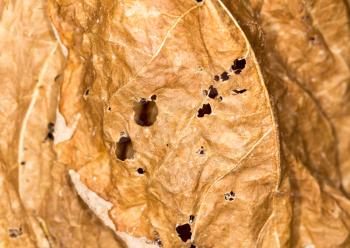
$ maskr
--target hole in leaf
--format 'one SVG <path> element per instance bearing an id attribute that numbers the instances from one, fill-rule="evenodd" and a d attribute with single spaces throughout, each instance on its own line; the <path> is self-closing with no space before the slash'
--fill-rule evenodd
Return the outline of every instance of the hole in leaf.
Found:
<path id="1" fill-rule="evenodd" d="M 192 234 L 190 225 L 186 223 L 187 224 L 177 226 L 176 229 L 177 232 L 182 241 L 185 242 L 190 239 L 191 239 Z"/>
<path id="2" fill-rule="evenodd" d="M 134 155 L 134 151 L 132 146 L 132 142 L 129 136 L 125 135 L 123 136 L 121 136 L 119 140 L 116 144 L 116 149 L 115 153 L 117 158 L 122 161 L 124 161 L 127 159 L 132 159 Z"/>
<path id="3" fill-rule="evenodd" d="M 54 130 L 54 123 L 50 122 L 49 124 L 48 122 L 48 133 L 45 139 L 45 140 L 49 139 L 50 140 L 54 140 L 54 134 L 53 136 Z"/>
<path id="4" fill-rule="evenodd" d="M 204 147 L 202 145 L 201 148 L 196 152 L 199 153 L 200 155 L 204 155 L 205 153 Z"/>
<path id="5" fill-rule="evenodd" d="M 222 73 L 221 76 L 222 81 L 225 81 L 229 79 L 229 76 L 227 72 L 226 71 Z"/>
<path id="6" fill-rule="evenodd" d="M 231 68 L 234 71 L 239 70 L 239 72 L 244 69 L 246 64 L 246 60 L 244 59 L 235 59 L 233 64 Z"/>
<path id="7" fill-rule="evenodd" d="M 211 85 L 209 88 L 209 92 L 208 96 L 213 99 L 217 97 L 218 96 L 218 92 L 216 88 Z"/>
<path id="8" fill-rule="evenodd" d="M 144 174 L 144 172 L 145 172 L 143 168 L 138 168 L 137 171 L 139 174 Z"/>
<path id="9" fill-rule="evenodd" d="M 194 222 L 195 216 L 194 215 L 190 215 L 189 220 L 189 222 L 190 224 Z"/>
<path id="10" fill-rule="evenodd" d="M 152 95 L 151 98 L 152 101 L 154 101 L 158 98 L 157 97 L 156 95 Z"/>
<path id="11" fill-rule="evenodd" d="M 141 100 L 134 105 L 134 119 L 137 124 L 141 126 L 149 126 L 153 125 L 156 120 L 158 113 L 158 109 L 156 103 L 153 101 L 149 101 L 143 98 Z"/>
<path id="12" fill-rule="evenodd" d="M 202 108 L 199 109 L 198 112 L 197 116 L 201 118 L 202 117 L 206 114 L 208 115 L 211 114 L 212 110 L 211 111 L 211 107 L 209 103 L 207 104 L 203 104 Z"/>
<path id="13" fill-rule="evenodd" d="M 230 193 L 226 193 L 225 192 L 224 197 L 226 201 L 233 201 L 235 198 L 235 193 L 232 191 L 228 192 Z"/>
<path id="14" fill-rule="evenodd" d="M 237 94 L 241 94 L 247 91 L 246 89 L 239 89 L 241 90 L 236 89 L 232 91 Z"/>

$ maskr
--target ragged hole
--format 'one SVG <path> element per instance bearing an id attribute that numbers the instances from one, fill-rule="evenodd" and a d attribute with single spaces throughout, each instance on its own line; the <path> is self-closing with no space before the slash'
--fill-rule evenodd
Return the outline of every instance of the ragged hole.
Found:
<path id="1" fill-rule="evenodd" d="M 186 223 L 187 224 L 177 226 L 176 229 L 177 232 L 182 241 L 185 242 L 190 239 L 191 239 L 192 234 L 190 225 Z"/>
<path id="2" fill-rule="evenodd" d="M 209 103 L 207 104 L 203 104 L 202 109 L 201 107 L 198 111 L 197 117 L 201 118 L 202 116 L 203 118 L 206 113 L 208 115 L 211 114 L 212 110 L 210 105 Z"/>

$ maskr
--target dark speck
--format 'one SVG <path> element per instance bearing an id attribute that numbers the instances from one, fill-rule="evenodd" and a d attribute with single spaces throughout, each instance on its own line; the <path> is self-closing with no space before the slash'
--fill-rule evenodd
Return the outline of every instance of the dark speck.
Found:
<path id="1" fill-rule="evenodd" d="M 217 75 L 215 75 L 214 78 L 215 81 L 219 81 L 220 79 L 221 78 Z"/>
<path id="2" fill-rule="evenodd" d="M 225 81 L 229 79 L 229 76 L 227 72 L 226 71 L 222 73 L 221 76 L 222 81 Z"/>
<path id="3" fill-rule="evenodd" d="M 193 244 L 191 244 L 190 248 L 195 248 L 197 247 Z"/>
<path id="4" fill-rule="evenodd" d="M 185 242 L 190 239 L 191 239 L 192 234 L 190 225 L 186 223 L 187 224 L 177 226 L 176 229 L 177 232 L 182 241 Z"/>
<path id="5" fill-rule="evenodd" d="M 211 114 L 212 110 L 211 111 L 211 107 L 209 103 L 207 104 L 203 104 L 202 108 L 199 109 L 198 112 L 197 116 L 201 118 L 202 117 L 206 114 L 208 115 Z"/>
<path id="6" fill-rule="evenodd" d="M 156 95 L 152 95 L 151 98 L 152 101 L 154 101 L 158 98 L 157 97 Z"/>
<path id="7" fill-rule="evenodd" d="M 203 90 L 203 95 L 206 96 L 208 95 L 208 91 L 207 90 Z"/>
<path id="8" fill-rule="evenodd" d="M 22 162 L 19 164 L 24 165 L 27 163 L 25 161 L 20 161 Z"/>
<path id="9" fill-rule="evenodd" d="M 208 96 L 213 99 L 217 97 L 218 96 L 218 92 L 216 88 L 211 85 L 209 88 L 209 92 Z"/>
<path id="10" fill-rule="evenodd" d="M 86 97 L 88 95 L 89 95 L 90 90 L 88 88 L 85 92 Z"/>

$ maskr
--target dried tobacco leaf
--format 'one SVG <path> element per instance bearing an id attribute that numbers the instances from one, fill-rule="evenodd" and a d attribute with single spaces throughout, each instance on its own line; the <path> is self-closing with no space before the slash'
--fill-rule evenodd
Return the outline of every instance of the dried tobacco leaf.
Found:
<path id="1" fill-rule="evenodd" d="M 350 187 L 349 125 L 350 31 L 349 2 L 338 0 L 292 1 L 164 0 L 76 0 L 10 1 L 0 2 L 0 71 L 2 79 L 0 126 L 2 131 L 0 146 L 0 247 L 279 247 L 349 247 L 350 211 L 349 195 Z"/>
<path id="2" fill-rule="evenodd" d="M 111 205 L 109 215 L 115 226 L 116 232 L 127 233 L 137 239 L 147 238 L 150 242 L 160 240 L 164 247 L 182 247 L 191 240 L 198 246 L 225 247 L 229 244 L 243 245 L 243 235 L 245 245 L 253 245 L 259 236 L 259 232 L 273 209 L 273 197 L 279 183 L 279 150 L 276 127 L 267 92 L 251 47 L 235 20 L 219 1 L 209 1 L 199 4 L 193 1 L 132 1 L 123 3 L 106 1 L 99 4 L 89 3 L 89 10 L 84 12 L 82 1 L 72 1 L 67 5 L 60 1 L 52 2 L 50 15 L 65 45 L 70 52 L 65 71 L 65 75 L 62 85 L 60 110 L 68 123 L 72 123 L 77 115 L 81 115 L 76 131 L 71 139 L 57 146 L 58 160 L 79 173 L 81 181 Z M 128 133 L 135 153 L 133 159 L 117 159 L 112 155 L 121 132 Z M 191 228 L 192 235 L 178 236 L 179 227 L 185 226 L 191 213 L 197 217 Z M 209 99 L 201 94 L 203 90 L 212 87 L 214 75 L 221 75 L 222 80 L 215 85 L 216 93 L 211 91 Z M 250 89 L 244 95 L 234 96 L 231 91 L 238 86 Z M 235 191 L 235 201 L 224 201 L 224 193 Z M 157 107 L 157 116 L 149 122 L 152 104 Z M 141 176 L 134 171 L 141 166 L 148 172 Z M 230 71 L 234 60 L 236 70 L 241 70 L 240 75 Z M 92 89 L 86 99 L 82 97 L 86 88 Z M 156 103 L 145 98 L 157 94 Z M 205 147 L 205 154 L 196 153 L 200 146 Z M 224 101 L 214 101 L 218 91 Z M 85 13 L 72 19 L 73 13 Z M 105 111 L 105 106 L 110 106 L 112 111 Z M 263 203 L 266 207 L 260 208 Z"/>

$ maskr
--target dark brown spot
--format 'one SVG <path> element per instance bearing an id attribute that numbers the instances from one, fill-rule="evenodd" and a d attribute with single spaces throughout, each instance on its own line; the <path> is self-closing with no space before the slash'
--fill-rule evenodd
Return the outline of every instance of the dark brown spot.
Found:
<path id="1" fill-rule="evenodd" d="M 158 98 L 157 97 L 156 95 L 152 95 L 151 98 L 152 101 L 154 101 Z"/>
<path id="2" fill-rule="evenodd" d="M 207 90 L 203 90 L 203 95 L 206 96 L 208 95 L 208 91 Z"/>
<path id="3" fill-rule="evenodd" d="M 88 96 L 90 91 L 91 90 L 87 89 L 84 94 L 86 95 L 84 96 Z"/>
<path id="4" fill-rule="evenodd" d="M 227 72 L 226 71 L 222 73 L 221 76 L 221 80 L 224 81 L 228 80 L 229 78 L 229 76 Z"/>
<path id="5" fill-rule="evenodd" d="M 27 163 L 25 161 L 20 161 L 22 162 L 19 164 L 24 165 Z"/>
<path id="6" fill-rule="evenodd" d="M 155 101 L 149 101 L 143 98 L 140 101 L 135 104 L 134 109 L 134 119 L 137 124 L 141 126 L 149 126 L 153 125 L 156 120 L 158 113 L 158 109 Z"/>
<path id="7" fill-rule="evenodd" d="M 244 69 L 246 64 L 246 60 L 244 59 L 235 59 L 232 66 L 231 67 L 231 68 L 233 71 L 240 70 L 240 71 Z"/>
<path id="8" fill-rule="evenodd" d="M 203 104 L 202 108 L 199 109 L 198 112 L 197 116 L 201 118 L 202 117 L 206 114 L 208 115 L 211 114 L 212 110 L 211 111 L 211 107 L 209 103 L 207 104 Z"/>
<path id="9" fill-rule="evenodd" d="M 127 159 L 132 159 L 134 155 L 134 151 L 132 146 L 132 142 L 129 136 L 125 135 L 123 136 L 121 136 L 119 140 L 116 144 L 116 148 L 115 152 L 116 156 L 119 160 L 124 161 Z"/>
<path id="10" fill-rule="evenodd" d="M 247 91 L 246 89 L 239 89 L 241 90 L 236 89 L 232 91 L 237 94 L 241 94 Z"/>
<path id="11" fill-rule="evenodd" d="M 190 248 L 195 248 L 197 247 L 193 244 L 191 244 Z"/>
<path id="12" fill-rule="evenodd" d="M 215 81 L 219 81 L 220 79 L 221 78 L 217 75 L 215 75 L 214 78 Z"/>
<path id="13" fill-rule="evenodd" d="M 234 73 L 236 74 L 240 74 L 241 72 L 241 70 L 235 70 Z"/>
<path id="14" fill-rule="evenodd" d="M 139 174 L 144 174 L 145 170 L 144 172 L 143 168 L 138 168 L 137 171 Z"/>
<path id="15" fill-rule="evenodd" d="M 190 239 L 192 234 L 190 225 L 186 223 L 187 224 L 177 226 L 176 229 L 177 232 L 182 241 L 185 242 Z"/>
<path id="16" fill-rule="evenodd" d="M 108 110 L 109 111 L 111 111 L 111 107 L 109 105 Z"/>
<path id="17" fill-rule="evenodd" d="M 209 92 L 208 96 L 213 99 L 217 97 L 218 96 L 218 92 L 216 88 L 211 85 L 209 88 Z"/>

